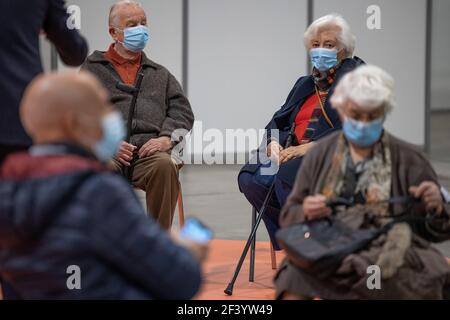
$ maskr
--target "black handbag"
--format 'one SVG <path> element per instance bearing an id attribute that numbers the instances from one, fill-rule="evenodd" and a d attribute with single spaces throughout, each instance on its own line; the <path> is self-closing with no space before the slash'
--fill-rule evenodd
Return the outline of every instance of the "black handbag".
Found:
<path id="1" fill-rule="evenodd" d="M 369 229 L 355 230 L 350 228 L 340 221 L 332 219 L 320 219 L 292 225 L 277 232 L 276 237 L 279 244 L 285 251 L 290 260 L 298 267 L 310 273 L 324 278 L 333 273 L 340 265 L 344 258 L 350 254 L 355 253 L 363 249 L 375 239 L 389 228 L 390 224 L 380 229 Z"/>
<path id="2" fill-rule="evenodd" d="M 344 258 L 349 255 L 361 251 L 382 234 L 387 232 L 394 224 L 401 222 L 410 222 L 418 218 L 407 217 L 404 215 L 418 201 L 410 196 L 400 196 L 381 201 L 379 203 L 398 204 L 406 204 L 408 205 L 403 214 L 389 217 L 395 218 L 381 228 L 361 229 L 352 229 L 332 216 L 331 218 L 309 221 L 292 225 L 277 232 L 276 237 L 279 244 L 286 252 L 289 259 L 298 267 L 320 278 L 324 278 L 333 273 L 341 264 Z M 334 210 L 337 206 L 342 206 L 349 207 L 356 204 L 355 199 L 336 198 L 328 202 L 328 206 Z"/>

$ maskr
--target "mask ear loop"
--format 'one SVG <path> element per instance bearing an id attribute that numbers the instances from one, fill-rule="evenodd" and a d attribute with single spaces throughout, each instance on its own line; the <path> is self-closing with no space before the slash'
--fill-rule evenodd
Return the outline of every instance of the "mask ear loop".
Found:
<path id="1" fill-rule="evenodd" d="M 337 46 L 333 49 L 336 49 L 336 55 L 338 60 L 338 64 L 340 64 L 344 59 L 348 58 L 348 55 L 342 56 L 342 59 L 339 59 L 339 55 L 340 53 L 345 51 L 346 53 L 346 48 L 344 46 L 340 45 L 338 46 Z"/>
<path id="2" fill-rule="evenodd" d="M 123 33 L 124 33 L 124 29 L 120 29 L 119 27 L 113 26 L 114 29 L 119 31 Z M 115 43 L 118 43 L 122 45 L 123 47 L 124 43 L 118 40 L 115 40 Z"/>

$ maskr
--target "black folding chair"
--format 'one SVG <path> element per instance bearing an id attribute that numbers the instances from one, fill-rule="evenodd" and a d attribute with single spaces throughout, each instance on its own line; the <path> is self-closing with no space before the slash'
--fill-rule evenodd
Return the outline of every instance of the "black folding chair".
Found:
<path id="1" fill-rule="evenodd" d="M 255 259 L 256 241 L 256 237 L 254 237 L 251 245 L 250 254 L 250 263 L 249 276 L 249 280 L 250 282 L 254 282 Z M 271 263 L 272 269 L 275 270 L 277 269 L 276 253 L 273 247 L 273 245 L 271 241 L 270 240 L 270 245 Z M 256 222 L 257 212 L 256 208 L 252 206 L 252 230 L 254 227 Z"/>

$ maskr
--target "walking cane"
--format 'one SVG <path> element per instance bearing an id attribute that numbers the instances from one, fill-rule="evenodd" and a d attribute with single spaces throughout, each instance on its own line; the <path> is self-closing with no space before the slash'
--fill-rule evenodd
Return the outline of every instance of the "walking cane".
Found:
<path id="1" fill-rule="evenodd" d="M 275 184 L 275 179 L 271 184 L 269 189 L 253 227 L 250 234 L 241 256 L 236 268 L 232 279 L 224 291 L 228 295 L 232 295 L 235 282 L 238 276 L 243 263 L 245 259 L 252 242 L 254 240 L 258 228 L 262 218 L 266 210 L 273 193 Z M 285 149 L 291 146 L 293 139 L 295 131 L 295 123 L 293 123 L 290 129 L 289 134 L 287 140 L 285 144 Z"/>
<path id="2" fill-rule="evenodd" d="M 125 142 L 130 143 L 132 132 L 132 122 L 135 112 L 137 101 L 138 96 L 140 91 L 142 82 L 144 75 L 143 73 L 138 73 L 135 87 L 119 82 L 116 83 L 116 88 L 128 94 L 132 94 L 132 98 L 130 106 L 127 120 L 126 133 Z M 123 173 L 126 178 L 131 182 L 132 171 L 130 167 L 125 167 Z M 131 162 L 135 161 L 135 154 L 133 154 L 133 158 Z"/>

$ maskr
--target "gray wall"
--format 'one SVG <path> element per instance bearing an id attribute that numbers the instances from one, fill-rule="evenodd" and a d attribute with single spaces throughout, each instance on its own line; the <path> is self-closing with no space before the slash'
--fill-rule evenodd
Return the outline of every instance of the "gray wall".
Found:
<path id="1" fill-rule="evenodd" d="M 46 72 L 50 71 L 51 67 L 51 49 L 50 42 L 44 37 L 46 36 L 40 36 L 39 41 L 40 44 L 41 60 L 44 71 L 45 72 Z"/>
<path id="2" fill-rule="evenodd" d="M 433 0 L 432 3 L 432 34 L 431 73 L 431 106 L 432 110 L 450 110 L 450 34 L 450 21 L 449 17 L 450 11 L 450 1 L 446 0 Z"/>
<path id="3" fill-rule="evenodd" d="M 225 1 L 191 0 L 189 10 L 189 47 L 188 80 L 189 96 L 195 109 L 196 119 L 202 121 L 203 129 L 216 128 L 223 130 L 227 128 L 264 128 L 274 113 L 284 102 L 290 90 L 298 77 L 306 73 L 306 54 L 303 48 L 301 35 L 307 24 L 307 11 L 306 0 L 229 0 Z M 237 147 L 238 152 L 243 152 L 246 144 L 240 143 Z M 254 149 L 258 145 L 251 145 L 249 149 Z"/>

